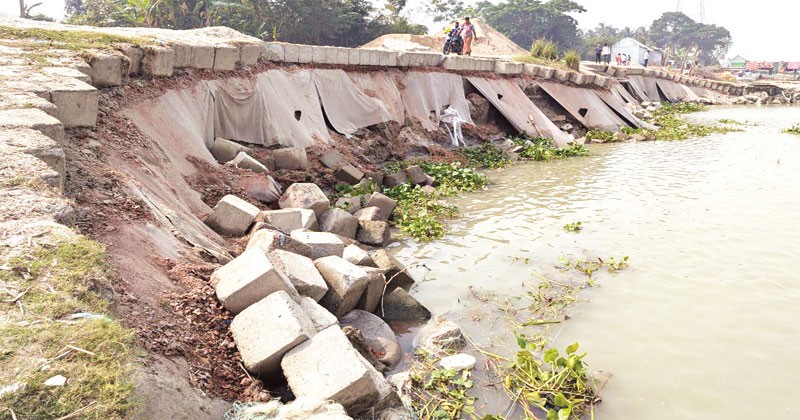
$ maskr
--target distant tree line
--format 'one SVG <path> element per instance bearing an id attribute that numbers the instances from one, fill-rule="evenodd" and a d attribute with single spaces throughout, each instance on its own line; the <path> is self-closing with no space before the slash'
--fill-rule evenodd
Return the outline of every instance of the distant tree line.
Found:
<path id="1" fill-rule="evenodd" d="M 190 29 L 208 26 L 226 26 L 265 40 L 322 45 L 359 46 L 385 33 L 408 33 L 423 34 L 428 30 L 425 26 L 411 24 L 401 13 L 406 4 L 406 0 L 389 0 L 381 7 L 376 7 L 368 0 L 66 0 L 67 22 L 75 24 L 102 26 L 121 26 L 154 27 L 174 29 Z"/>

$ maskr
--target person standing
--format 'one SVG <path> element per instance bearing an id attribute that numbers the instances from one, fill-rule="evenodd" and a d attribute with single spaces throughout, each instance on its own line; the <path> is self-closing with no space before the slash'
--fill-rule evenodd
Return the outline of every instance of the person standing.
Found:
<path id="1" fill-rule="evenodd" d="M 621 66 L 622 64 L 622 57 L 621 53 L 618 53 L 615 58 L 616 64 L 617 66 Z"/>
<path id="2" fill-rule="evenodd" d="M 461 35 L 464 43 L 462 51 L 462 55 L 471 56 L 471 45 L 473 40 L 477 40 L 477 37 L 474 25 L 470 21 L 470 17 L 468 16 L 464 18 L 464 23 L 461 27 Z"/>
<path id="3" fill-rule="evenodd" d="M 594 50 L 595 52 L 596 65 L 601 63 L 602 56 L 602 52 L 603 48 L 601 45 L 602 44 L 597 44 L 597 45 Z"/>
<path id="4" fill-rule="evenodd" d="M 645 52 L 644 57 L 644 67 L 647 67 L 648 65 L 649 60 L 650 56 L 650 51 L 648 48 Z"/>
<path id="5" fill-rule="evenodd" d="M 605 61 L 607 65 L 611 63 L 611 50 L 607 43 L 604 43 L 601 52 Z"/>

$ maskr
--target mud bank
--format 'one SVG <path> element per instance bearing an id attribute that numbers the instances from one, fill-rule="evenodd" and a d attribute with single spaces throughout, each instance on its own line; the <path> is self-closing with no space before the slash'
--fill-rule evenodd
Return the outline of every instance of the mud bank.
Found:
<path id="1" fill-rule="evenodd" d="M 117 279 L 108 294 L 114 315 L 135 332 L 135 343 L 147 351 L 137 388 L 143 403 L 141 418 L 217 418 L 227 406 L 222 400 L 264 401 L 287 392 L 285 387 L 266 390 L 263 383 L 243 370 L 229 326 L 233 317 L 217 299 L 211 277 L 217 269 L 245 251 L 245 239 L 221 235 L 203 223 L 221 197 L 233 194 L 264 210 L 277 208 L 276 182 L 284 189 L 297 182 L 315 182 L 328 193 L 341 181 L 353 184 L 378 173 L 383 162 L 417 156 L 446 156 L 452 144 L 452 123 L 443 122 L 448 109 L 457 112 L 466 144 L 477 144 L 515 133 L 551 138 L 559 146 L 578 139 L 588 130 L 618 131 L 624 127 L 643 127 L 641 102 L 682 101 L 725 103 L 744 88 L 643 69 L 595 68 L 581 74 L 507 61 L 411 53 L 267 43 L 221 28 L 182 32 L 62 27 L 15 21 L 2 23 L 24 30 L 101 32 L 123 37 L 81 52 L 66 48 L 54 57 L 30 46 L 28 35 L 4 41 L 0 74 L 0 142 L 2 149 L 3 259 L 28 252 L 35 245 L 72 228 L 105 244 Z M 217 138 L 235 140 L 257 164 L 246 169 L 217 160 L 211 151 Z M 288 166 L 283 158 L 289 148 L 306 157 L 305 163 Z M 187 392 L 195 397 L 196 404 L 163 406 L 158 400 L 185 400 Z M 342 161 L 330 163 L 330 151 L 335 151 Z M 51 36 L 52 32 L 31 32 L 32 36 Z"/>

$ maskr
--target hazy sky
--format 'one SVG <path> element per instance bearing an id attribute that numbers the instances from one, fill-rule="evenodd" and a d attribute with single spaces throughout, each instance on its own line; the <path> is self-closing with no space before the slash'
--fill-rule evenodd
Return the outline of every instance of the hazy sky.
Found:
<path id="1" fill-rule="evenodd" d="M 800 14 L 800 0 L 762 0 L 758 1 L 704 0 L 705 22 L 723 26 L 730 30 L 734 43 L 727 56 L 741 55 L 749 60 L 771 60 L 800 61 L 800 50 L 797 31 Z M 575 15 L 582 29 L 591 29 L 601 22 L 618 27 L 629 26 L 633 28 L 648 25 L 662 13 L 668 11 L 674 11 L 678 8 L 696 20 L 700 19 L 701 0 L 576 0 L 586 8 L 587 12 Z M 60 19 L 63 15 L 63 0 L 25 0 L 29 2 L 44 2 L 34 10 Z M 418 7 L 426 0 L 409 0 L 408 13 L 415 21 L 428 25 L 432 30 L 439 30 Z M 0 12 L 12 15 L 18 15 L 18 0 L 0 0 Z M 380 4 L 383 0 L 372 0 Z M 467 4 L 477 2 L 467 0 Z"/>

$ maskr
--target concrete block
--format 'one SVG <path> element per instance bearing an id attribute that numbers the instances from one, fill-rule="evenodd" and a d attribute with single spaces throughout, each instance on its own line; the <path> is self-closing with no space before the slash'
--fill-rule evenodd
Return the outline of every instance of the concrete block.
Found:
<path id="1" fill-rule="evenodd" d="M 350 164 L 344 164 L 335 170 L 335 175 L 337 179 L 341 181 L 352 185 L 357 183 L 364 177 L 364 173 L 352 165 Z"/>
<path id="2" fill-rule="evenodd" d="M 64 139 L 64 126 L 59 120 L 39 109 L 35 108 L 25 108 L 21 109 L 14 109 L 0 110 L 0 129 L 19 128 L 26 128 L 38 131 L 59 143 L 63 143 Z"/>
<path id="3" fill-rule="evenodd" d="M 399 172 L 395 174 L 385 175 L 383 179 L 383 185 L 387 187 L 392 187 L 403 184 L 407 181 L 407 175 L 403 172 Z"/>
<path id="4" fill-rule="evenodd" d="M 329 256 L 315 260 L 314 264 L 324 279 L 329 288 L 325 296 L 320 300 L 320 304 L 338 317 L 342 316 L 355 308 L 367 286 L 370 277 L 365 270 L 345 260 L 339 256 Z"/>
<path id="5" fill-rule="evenodd" d="M 152 77 L 171 77 L 173 74 L 175 59 L 175 53 L 173 49 L 168 47 L 152 46 L 148 46 L 143 49 L 145 53 L 142 62 L 142 72 L 145 76 Z"/>
<path id="6" fill-rule="evenodd" d="M 350 415 L 355 415 L 371 407 L 379 396 L 379 392 L 371 374 L 378 373 L 373 367 L 369 366 L 360 354 L 352 346 L 343 331 L 337 326 L 331 326 L 315 335 L 286 354 L 280 363 L 292 393 L 299 398 L 312 398 L 324 401 L 331 401 L 342 404 Z"/>
<path id="7" fill-rule="evenodd" d="M 99 91 L 90 85 L 78 80 L 72 79 L 53 87 L 50 93 L 50 100 L 56 107 L 56 117 L 66 128 L 75 127 L 94 127 L 96 123 L 99 107 Z"/>
<path id="8" fill-rule="evenodd" d="M 327 51 L 332 47 L 320 46 L 312 46 L 312 63 L 319 64 L 327 64 L 326 58 L 327 56 Z"/>
<path id="9" fill-rule="evenodd" d="M 258 63 L 260 56 L 260 44 L 250 43 L 244 43 L 237 46 L 239 53 L 238 63 L 239 63 L 243 66 L 252 66 Z"/>
<path id="10" fill-rule="evenodd" d="M 351 48 L 337 48 L 337 53 L 336 57 L 335 64 L 345 66 L 350 64 L 350 54 Z"/>
<path id="11" fill-rule="evenodd" d="M 224 163 L 232 160 L 242 152 L 250 152 L 251 149 L 238 143 L 232 141 L 217 137 L 214 142 L 210 150 L 211 155 L 219 162 Z"/>
<path id="12" fill-rule="evenodd" d="M 309 45 L 298 45 L 298 58 L 297 62 L 299 63 L 308 64 L 313 62 L 313 47 Z"/>
<path id="13" fill-rule="evenodd" d="M 627 73 L 627 75 L 641 75 L 644 73 L 644 69 L 643 68 L 635 67 L 629 67 L 625 69 Z"/>
<path id="14" fill-rule="evenodd" d="M 260 47 L 260 59 L 264 61 L 277 62 L 283 62 L 285 57 L 285 46 L 286 44 L 274 42 L 263 42 Z"/>
<path id="15" fill-rule="evenodd" d="M 389 242 L 391 233 L 388 223 L 384 221 L 370 221 L 358 220 L 358 228 L 356 238 L 358 242 L 368 245 L 383 247 Z"/>
<path id="16" fill-rule="evenodd" d="M 369 311 L 356 309 L 343 316 L 338 323 L 343 327 L 348 326 L 359 330 L 365 341 L 369 351 L 376 356 L 376 359 L 390 369 L 397 365 L 400 361 L 403 355 L 403 351 L 396 335 L 385 321 L 380 318 Z"/>
<path id="17" fill-rule="evenodd" d="M 345 246 L 343 242 L 334 234 L 327 232 L 313 232 L 296 230 L 291 233 L 291 238 L 309 247 L 311 249 L 309 258 L 316 259 L 331 256 L 336 256 L 341 257 Z"/>
<path id="18" fill-rule="evenodd" d="M 215 47 L 215 52 L 213 68 L 216 71 L 230 71 L 234 70 L 240 57 L 240 53 L 237 47 L 229 45 L 223 45 Z"/>
<path id="19" fill-rule="evenodd" d="M 319 156 L 320 162 L 325 166 L 330 169 L 336 170 L 337 169 L 346 163 L 346 162 L 342 155 L 336 151 L 331 149 L 325 152 Z"/>
<path id="20" fill-rule="evenodd" d="M 453 56 L 449 55 L 444 58 L 443 63 L 443 67 L 448 70 L 455 71 L 460 71 L 465 69 L 465 64 L 464 66 L 463 58 L 459 56 Z"/>
<path id="21" fill-rule="evenodd" d="M 362 50 L 361 63 L 362 65 L 379 66 L 381 61 L 381 51 L 377 50 Z M 365 62 L 365 52 L 367 60 Z"/>
<path id="22" fill-rule="evenodd" d="M 313 323 L 300 306 L 286 293 L 280 292 L 271 295 L 251 306 L 236 316 L 231 323 L 231 331 L 246 369 L 251 372 L 261 376 L 270 376 L 280 373 L 281 362 L 285 354 L 316 334 Z"/>
<path id="23" fill-rule="evenodd" d="M 244 151 L 240 151 L 236 156 L 231 162 L 232 165 L 242 169 L 250 170 L 250 171 L 258 173 L 270 173 L 267 167 Z"/>
<path id="24" fill-rule="evenodd" d="M 539 72 L 539 76 L 544 79 L 552 79 L 555 73 L 556 69 L 549 67 L 541 67 Z"/>
<path id="25" fill-rule="evenodd" d="M 460 327 L 452 321 L 442 320 L 438 320 L 428 324 L 419 332 L 417 340 L 418 346 L 429 351 L 436 352 L 447 350 L 452 350 L 459 351 L 466 347 L 467 342 Z"/>
<path id="26" fill-rule="evenodd" d="M 341 48 L 333 47 L 328 47 L 326 48 L 325 57 L 325 63 L 327 64 L 334 65 L 338 64 L 338 59 L 339 49 Z"/>
<path id="27" fill-rule="evenodd" d="M 313 210 L 296 208 L 287 208 L 279 210 L 267 210 L 260 213 L 257 220 L 262 221 L 267 223 L 276 229 L 286 234 L 291 234 L 292 231 L 299 229 L 306 229 L 313 230 L 318 229 L 317 219 Z"/>
<path id="28" fill-rule="evenodd" d="M 353 214 L 362 208 L 361 198 L 357 197 L 341 197 L 336 200 L 334 207 L 340 208 L 346 211 L 351 214 Z"/>
<path id="29" fill-rule="evenodd" d="M 171 44 L 175 55 L 174 64 L 174 68 L 187 68 L 191 67 L 192 59 L 192 55 L 193 49 L 191 45 L 185 44 L 179 44 Z"/>
<path id="30" fill-rule="evenodd" d="M 472 60 L 474 64 L 474 70 L 484 72 L 490 72 L 494 71 L 495 64 L 495 60 L 491 59 L 481 58 L 473 58 Z"/>
<path id="31" fill-rule="evenodd" d="M 394 209 L 397 205 L 397 201 L 381 193 L 376 192 L 371 195 L 367 200 L 364 208 L 371 207 L 378 207 L 380 210 L 382 216 L 381 220 L 386 221 L 390 218 Z"/>
<path id="32" fill-rule="evenodd" d="M 523 74 L 533 77 L 539 76 L 539 72 L 540 66 L 532 64 L 524 64 L 523 67 Z"/>
<path id="33" fill-rule="evenodd" d="M 609 86 L 610 80 L 609 78 L 597 75 L 594 79 L 593 82 L 596 86 L 603 88 L 605 88 Z"/>
<path id="34" fill-rule="evenodd" d="M 142 70 L 142 63 L 145 53 L 143 49 L 133 46 L 125 46 L 120 48 L 120 50 L 127 60 L 127 65 L 123 64 L 123 76 L 132 76 L 141 74 Z M 176 59 L 177 61 L 177 54 Z"/>
<path id="35" fill-rule="evenodd" d="M 44 67 L 40 70 L 45 74 L 52 75 L 61 80 L 71 78 L 92 85 L 91 67 L 87 64 L 85 70 L 81 70 L 77 68 L 56 66 L 54 67 Z"/>
<path id="36" fill-rule="evenodd" d="M 382 308 L 377 310 L 379 316 L 386 320 L 393 321 L 412 321 L 427 320 L 431 318 L 431 312 L 406 291 L 401 288 L 396 288 L 390 292 L 388 292 L 384 295 Z"/>
<path id="37" fill-rule="evenodd" d="M 570 77 L 570 74 L 573 72 L 562 70 L 555 70 L 554 74 L 554 78 L 559 81 L 565 82 L 569 81 Z"/>
<path id="38" fill-rule="evenodd" d="M 386 279 L 383 270 L 372 267 L 362 267 L 367 273 L 369 277 L 364 293 L 355 308 L 371 312 L 375 312 L 380 304 L 384 289 L 386 286 Z"/>
<path id="39" fill-rule="evenodd" d="M 382 269 L 386 275 L 387 287 L 387 294 L 396 288 L 401 288 L 407 291 L 416 283 L 411 274 L 407 271 L 405 266 L 382 248 L 371 253 L 371 255 L 378 268 Z"/>
<path id="40" fill-rule="evenodd" d="M 305 208 L 313 210 L 318 218 L 326 211 L 330 208 L 330 202 L 328 198 L 316 184 L 310 183 L 296 183 L 289 186 L 279 200 L 279 206 L 282 208 Z"/>
<path id="41" fill-rule="evenodd" d="M 325 212 L 319 219 L 320 230 L 324 232 L 329 232 L 351 239 L 355 238 L 359 224 L 358 219 L 348 212 L 344 210 L 334 207 Z"/>
<path id="42" fill-rule="evenodd" d="M 223 235 L 232 236 L 240 236 L 244 235 L 259 213 L 259 209 L 255 206 L 233 195 L 226 195 L 220 200 L 206 219 L 205 224 L 218 233 Z"/>
<path id="43" fill-rule="evenodd" d="M 273 151 L 273 159 L 277 169 L 300 170 L 307 169 L 309 166 L 306 150 L 300 147 L 289 147 L 287 148 L 277 149 Z"/>
<path id="44" fill-rule="evenodd" d="M 373 183 L 373 189 L 376 193 L 380 191 L 383 184 L 384 177 L 384 173 L 380 171 L 375 171 L 373 172 L 369 172 L 365 173 L 365 178 Z"/>
<path id="45" fill-rule="evenodd" d="M 326 309 L 317 303 L 317 301 L 309 297 L 304 296 L 300 300 L 300 305 L 303 310 L 310 319 L 314 327 L 317 332 L 321 331 L 327 328 L 338 324 L 338 320 L 336 316 L 331 313 Z"/>
<path id="46" fill-rule="evenodd" d="M 115 54 L 94 53 L 88 61 L 91 68 L 91 75 L 92 85 L 99 88 L 118 86 L 122 85 L 123 67 L 123 56 Z"/>
<path id="47" fill-rule="evenodd" d="M 292 284 L 282 272 L 278 271 L 264 252 L 257 248 L 251 248 L 218 269 L 212 275 L 212 283 L 216 283 L 216 294 L 221 303 L 232 313 L 236 314 L 266 297 L 274 293 L 281 291 L 285 292 L 295 300 L 299 300 L 299 295 Z"/>
<path id="48" fill-rule="evenodd" d="M 406 173 L 407 179 L 412 185 L 424 185 L 427 179 L 427 175 L 422 169 L 419 165 L 411 165 L 403 171 Z"/>
<path id="49" fill-rule="evenodd" d="M 300 45 L 296 44 L 282 44 L 284 52 L 283 61 L 290 63 L 299 63 Z"/>
<path id="50" fill-rule="evenodd" d="M 321 300 L 328 291 L 328 286 L 310 258 L 284 250 L 275 250 L 268 253 L 268 257 L 271 261 L 274 267 L 283 273 L 299 294 L 306 296 L 314 300 L 315 302 Z"/>
<path id="51" fill-rule="evenodd" d="M 398 53 L 393 51 L 381 51 L 379 63 L 380 66 L 389 67 L 397 67 L 398 61 Z"/>
<path id="52" fill-rule="evenodd" d="M 191 68 L 200 69 L 211 69 L 214 67 L 215 59 L 215 47 L 210 45 L 194 45 L 192 48 L 192 55 L 190 65 Z"/>
<path id="53" fill-rule="evenodd" d="M 265 253 L 269 254 L 276 250 L 284 250 L 310 258 L 314 257 L 315 255 L 311 247 L 294 239 L 291 237 L 276 230 L 266 229 L 260 229 L 253 232 L 250 237 L 247 245 L 247 249 L 256 248 L 260 249 Z"/>
<path id="54" fill-rule="evenodd" d="M 361 65 L 361 50 L 357 48 L 353 48 L 348 50 L 348 65 Z"/>
<path id="55" fill-rule="evenodd" d="M 365 266 L 376 267 L 375 263 L 372 259 L 368 252 L 357 245 L 353 244 L 346 246 L 343 252 L 343 259 L 353 264 L 360 266 Z"/>
<path id="56" fill-rule="evenodd" d="M 506 61 L 497 60 L 494 64 L 494 72 L 501 74 L 521 74 L 524 68 L 523 63 L 519 63 Z"/>

